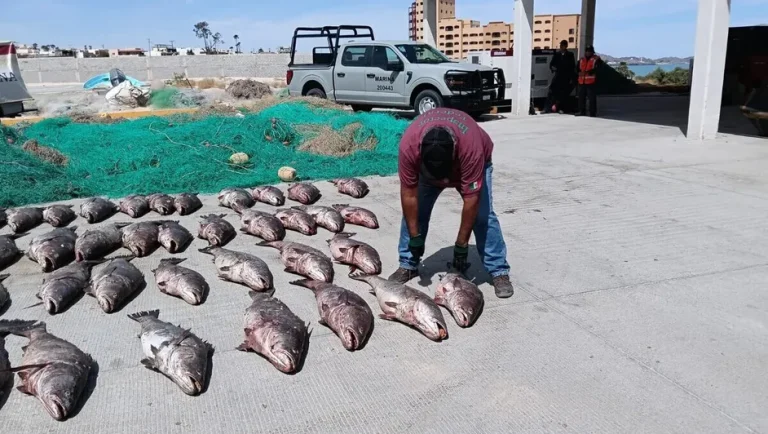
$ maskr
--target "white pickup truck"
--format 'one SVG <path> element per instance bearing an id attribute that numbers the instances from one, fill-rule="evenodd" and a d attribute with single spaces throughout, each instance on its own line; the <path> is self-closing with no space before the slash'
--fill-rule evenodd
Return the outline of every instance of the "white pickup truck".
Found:
<path id="1" fill-rule="evenodd" d="M 419 115 L 436 107 L 454 107 L 476 116 L 490 112 L 493 107 L 509 105 L 509 100 L 504 100 L 505 86 L 504 72 L 500 69 L 479 65 L 454 62 L 445 57 L 440 51 L 426 44 L 409 41 L 375 41 L 371 27 L 346 25 L 314 28 L 297 28 L 294 33 L 291 49 L 291 59 L 286 79 L 291 96 L 312 96 L 330 99 L 339 103 L 351 105 L 354 110 L 368 111 L 374 108 L 389 108 L 412 109 Z M 298 40 L 313 39 L 322 40 L 322 46 L 312 48 L 312 64 L 294 63 Z"/>
<path id="2" fill-rule="evenodd" d="M 8 41 L 0 41 L 0 117 L 12 117 L 26 111 L 35 110 L 33 101 L 21 76 L 18 64 L 15 47 L 13 43 Z"/>

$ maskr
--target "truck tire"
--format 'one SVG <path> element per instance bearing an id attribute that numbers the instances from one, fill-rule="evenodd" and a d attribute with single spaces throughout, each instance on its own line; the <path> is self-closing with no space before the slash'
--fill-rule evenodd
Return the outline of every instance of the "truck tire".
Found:
<path id="1" fill-rule="evenodd" d="M 306 94 L 307 97 L 315 97 L 323 99 L 326 99 L 327 97 L 326 93 L 320 88 L 311 88 Z"/>
<path id="2" fill-rule="evenodd" d="M 351 106 L 354 112 L 370 112 L 372 109 L 372 107 L 368 106 L 353 105 Z"/>
<path id="3" fill-rule="evenodd" d="M 441 95 L 435 91 L 427 88 L 418 94 L 414 102 L 414 110 L 418 116 L 435 108 L 444 107 L 443 99 Z"/>

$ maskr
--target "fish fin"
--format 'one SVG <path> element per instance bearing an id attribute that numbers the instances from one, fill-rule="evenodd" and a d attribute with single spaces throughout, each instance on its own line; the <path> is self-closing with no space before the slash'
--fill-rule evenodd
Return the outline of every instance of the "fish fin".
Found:
<path id="1" fill-rule="evenodd" d="M 270 288 L 270 289 L 263 291 L 256 291 L 250 290 L 248 293 L 252 300 L 255 301 L 259 301 L 264 299 L 265 298 L 269 298 L 273 297 L 275 292 L 275 288 Z"/>
<path id="2" fill-rule="evenodd" d="M 153 310 L 151 311 L 143 311 L 128 315 L 128 318 L 138 322 L 143 318 L 150 317 L 157 319 L 159 316 L 160 311 L 158 310 Z"/>
<path id="3" fill-rule="evenodd" d="M 28 391 L 28 390 L 24 384 L 22 384 L 16 387 L 16 389 L 20 392 L 28 395 L 32 395 L 32 393 Z"/>
<path id="4" fill-rule="evenodd" d="M 344 232 L 340 232 L 335 235 L 334 238 L 338 237 L 343 238 L 351 238 L 357 235 L 356 233 Z"/>
<path id="5" fill-rule="evenodd" d="M 36 303 L 26 307 L 23 309 L 28 309 L 39 306 L 43 305 L 44 304 L 41 300 L 41 302 Z M 39 294 L 38 293 L 38 298 L 40 298 Z"/>
<path id="6" fill-rule="evenodd" d="M 186 261 L 187 258 L 165 258 L 160 261 L 160 265 L 166 264 L 177 265 L 185 261 Z"/>
<path id="7" fill-rule="evenodd" d="M 24 232 L 22 233 L 15 233 L 7 235 L 12 239 L 15 240 L 23 237 L 29 235 L 29 232 Z"/>
<path id="8" fill-rule="evenodd" d="M 206 247 L 198 250 L 200 252 L 206 254 L 213 254 L 212 251 L 216 246 L 211 245 L 211 246 Z"/>
<path id="9" fill-rule="evenodd" d="M 394 315 L 381 313 L 383 314 L 379 314 L 379 318 L 384 320 L 391 321 L 397 321 L 397 319 Z"/>
<path id="10" fill-rule="evenodd" d="M 145 358 L 144 358 L 139 362 L 146 368 L 155 371 L 157 370 L 153 359 Z"/>
<path id="11" fill-rule="evenodd" d="M 349 206 L 349 204 L 335 204 L 331 205 L 331 207 L 337 210 L 339 210 L 345 208 Z"/>
<path id="12" fill-rule="evenodd" d="M 248 346 L 247 342 L 244 342 L 237 347 L 236 346 L 236 350 L 246 352 L 250 352 L 251 350 Z"/>
<path id="13" fill-rule="evenodd" d="M 76 226 L 70 226 L 66 228 L 70 230 L 75 233 L 78 228 L 78 226 L 74 225 Z"/>
<path id="14" fill-rule="evenodd" d="M 10 278 L 10 274 L 0 274 L 0 282 L 1 282 L 8 278 L 9 276 Z"/>
<path id="15" fill-rule="evenodd" d="M 85 287 L 83 289 L 84 293 L 89 295 L 93 295 L 93 288 L 91 284 L 90 283 Z"/>
<path id="16" fill-rule="evenodd" d="M 389 307 L 393 308 L 397 308 L 399 305 L 397 303 L 391 302 L 385 302 L 384 304 Z"/>
<path id="17" fill-rule="evenodd" d="M 318 321 L 319 324 L 323 326 L 327 326 L 327 324 L 321 317 Z"/>
<path id="18" fill-rule="evenodd" d="M 10 334 L 25 337 L 29 337 L 30 332 L 38 329 L 42 329 L 42 331 L 46 331 L 46 325 L 44 322 L 20 320 L 0 320 L 0 337 L 4 337 Z"/>
<path id="19" fill-rule="evenodd" d="M 51 364 L 49 363 L 45 363 L 41 364 L 24 365 L 13 368 L 14 367 L 4 370 L 0 370 L 0 372 L 17 372 L 22 379 L 25 379 L 29 374 L 26 370 L 34 370 L 34 372 L 43 368 Z"/>
<path id="20" fill-rule="evenodd" d="M 290 284 L 303 287 L 311 290 L 315 293 L 315 289 L 311 286 L 314 281 L 310 279 L 299 279 L 301 280 L 297 280 L 289 282 L 289 284 Z"/>
<path id="21" fill-rule="evenodd" d="M 160 349 L 157 348 L 157 347 L 150 345 L 150 350 L 153 356 L 157 357 L 157 356 L 159 353 Z"/>
<path id="22" fill-rule="evenodd" d="M 222 271 L 226 272 L 230 270 L 232 268 L 228 266 L 223 266 L 218 269 L 221 271 Z"/>

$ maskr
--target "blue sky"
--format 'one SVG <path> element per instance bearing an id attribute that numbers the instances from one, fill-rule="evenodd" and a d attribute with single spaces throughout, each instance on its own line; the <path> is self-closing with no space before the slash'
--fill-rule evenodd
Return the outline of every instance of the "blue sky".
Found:
<path id="1" fill-rule="evenodd" d="M 407 14 L 408 0 L 327 1 L 307 0 L 268 1 L 202 0 L 130 0 L 123 2 L 97 0 L 25 0 L 4 3 L 0 23 L 0 39 L 10 39 L 23 43 L 53 44 L 64 46 L 146 47 L 148 37 L 155 43 L 167 43 L 173 39 L 177 46 L 202 46 L 191 31 L 194 23 L 205 20 L 224 37 L 227 47 L 233 42 L 232 35 L 239 34 L 244 51 L 290 44 L 293 27 L 341 24 L 367 24 L 373 26 L 379 39 L 402 39 L 407 37 Z M 693 55 L 697 0 L 598 0 L 595 45 L 598 52 L 619 56 L 637 55 L 652 57 Z M 457 16 L 486 22 L 492 20 L 513 21 L 513 0 L 457 0 Z M 734 26 L 768 24 L 768 0 L 733 0 L 731 22 Z M 536 0 L 535 13 L 580 13 L 581 0 Z"/>

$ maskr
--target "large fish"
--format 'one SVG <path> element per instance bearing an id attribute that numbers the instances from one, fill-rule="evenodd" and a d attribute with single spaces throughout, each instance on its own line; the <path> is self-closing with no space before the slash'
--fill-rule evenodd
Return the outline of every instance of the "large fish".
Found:
<path id="1" fill-rule="evenodd" d="M 85 200 L 80 207 L 80 214 L 89 224 L 97 223 L 105 220 L 109 218 L 119 211 L 119 207 L 112 202 L 100 197 L 94 197 Z"/>
<path id="2" fill-rule="evenodd" d="M 435 291 L 434 299 L 435 303 L 446 308 L 451 314 L 460 327 L 468 327 L 474 324 L 481 313 L 484 305 L 484 298 L 482 293 L 476 285 L 456 273 L 448 273 L 442 277 L 438 286 Z"/>
<path id="3" fill-rule="evenodd" d="M 72 301 L 76 299 L 78 295 L 82 294 L 89 283 L 92 267 L 103 262 L 103 260 L 97 260 L 93 261 L 88 261 L 76 262 L 54 271 L 49 275 L 44 278 L 42 286 L 37 295 L 46 311 L 52 315 L 60 312 L 70 305 Z"/>
<path id="4" fill-rule="evenodd" d="M 175 213 L 175 207 L 174 198 L 166 194 L 156 193 L 150 195 L 146 197 L 150 209 L 162 215 L 169 215 Z"/>
<path id="5" fill-rule="evenodd" d="M 22 383 L 17 389 L 24 393 L 37 397 L 45 409 L 55 420 L 62 421 L 68 418 L 75 409 L 87 384 L 93 364 L 92 358 L 73 344 L 47 332 L 45 323 L 38 323 L 34 321 L 10 320 L 1 320 L 0 325 L 0 337 L 12 334 L 29 338 L 29 344 L 23 348 L 21 367 L 15 368 Z"/>
<path id="6" fill-rule="evenodd" d="M 372 229 L 379 229 L 379 224 L 378 219 L 374 213 L 366 209 L 358 207 L 350 206 L 346 204 L 337 204 L 331 206 L 341 213 L 346 223 L 366 227 Z"/>
<path id="7" fill-rule="evenodd" d="M 167 221 L 148 221 L 134 223 L 122 229 L 122 245 L 129 250 L 135 257 L 144 257 L 149 255 L 157 249 L 160 244 L 158 240 L 159 234 L 159 226 Z"/>
<path id="8" fill-rule="evenodd" d="M 0 274 L 0 312 L 2 312 L 4 306 L 10 299 L 10 295 L 5 287 L 2 282 L 11 276 L 8 274 Z M 0 386 L 2 383 L 0 380 Z"/>
<path id="9" fill-rule="evenodd" d="M 43 211 L 43 219 L 53 227 L 63 227 L 74 221 L 77 217 L 73 209 L 73 205 L 52 205 L 47 207 Z"/>
<path id="10" fill-rule="evenodd" d="M 174 206 L 177 212 L 182 216 L 191 214 L 202 208 L 203 205 L 196 193 L 183 193 L 174 198 Z"/>
<path id="11" fill-rule="evenodd" d="M 5 268 L 14 263 L 19 257 L 23 256 L 23 252 L 20 251 L 16 245 L 15 240 L 29 234 L 25 233 L 19 233 L 21 234 L 0 235 L 0 270 Z"/>
<path id="12" fill-rule="evenodd" d="M 185 228 L 175 221 L 166 221 L 160 225 L 158 233 L 158 242 L 170 253 L 179 253 L 184 251 L 191 243 L 194 239 L 193 235 Z"/>
<path id="13" fill-rule="evenodd" d="M 288 199 L 299 202 L 305 205 L 313 204 L 319 200 L 321 196 L 319 189 L 311 183 L 302 182 L 291 185 L 288 189 Z"/>
<path id="14" fill-rule="evenodd" d="M 236 237 L 236 231 L 234 226 L 224 219 L 226 214 L 215 215 L 214 213 L 206 216 L 202 216 L 199 224 L 198 233 L 198 238 L 207 240 L 210 245 L 222 247 Z"/>
<path id="15" fill-rule="evenodd" d="M 133 218 L 140 218 L 150 211 L 149 203 L 146 197 L 141 195 L 130 195 L 119 201 L 119 210 L 124 213 Z"/>
<path id="16" fill-rule="evenodd" d="M 322 227 L 332 232 L 338 233 L 343 231 L 345 226 L 345 221 L 341 214 L 335 209 L 330 207 L 310 205 L 305 205 L 301 206 L 295 206 L 291 208 L 300 210 L 312 216 L 318 226 Z"/>
<path id="17" fill-rule="evenodd" d="M 75 257 L 76 261 L 94 260 L 102 258 L 118 249 L 122 246 L 122 229 L 131 224 L 127 223 L 113 223 L 111 224 L 106 224 L 98 228 L 88 230 L 78 237 L 75 243 Z"/>
<path id="18" fill-rule="evenodd" d="M 283 373 L 292 374 L 298 371 L 301 364 L 302 357 L 308 347 L 308 342 L 310 334 L 307 324 L 278 299 L 273 297 L 274 289 L 266 293 L 249 292 L 253 301 L 250 307 L 246 309 L 244 326 L 245 340 L 237 349 L 243 351 L 254 351 L 268 360 L 276 368 Z"/>
<path id="19" fill-rule="evenodd" d="M 255 202 L 251 194 L 245 190 L 240 188 L 229 188 L 221 191 L 218 196 L 218 200 L 220 205 L 231 209 L 238 213 L 240 213 L 246 209 L 251 208 L 255 203 Z"/>
<path id="20" fill-rule="evenodd" d="M 255 291 L 266 291 L 273 288 L 273 276 L 268 266 L 262 259 L 250 254 L 229 250 L 214 246 L 210 246 L 199 251 L 213 256 L 215 265 L 220 279 L 244 285 Z"/>
<path id="21" fill-rule="evenodd" d="M 29 249 L 27 252 L 28 257 L 39 264 L 42 268 L 42 272 L 49 272 L 68 264 L 75 259 L 75 245 L 77 237 L 75 232 L 78 227 L 75 226 L 64 228 L 57 228 L 52 231 L 33 238 L 30 243 Z"/>
<path id="22" fill-rule="evenodd" d="M 349 265 L 354 269 L 360 269 L 364 274 L 371 275 L 377 275 L 381 273 L 382 269 L 382 263 L 379 255 L 376 249 L 365 243 L 351 238 L 356 234 L 352 233 L 340 233 L 335 235 L 332 239 L 327 240 L 330 248 L 332 258 L 337 262 Z"/>
<path id="23" fill-rule="evenodd" d="M 257 187 L 252 190 L 252 196 L 255 201 L 264 203 L 269 204 L 275 206 L 283 206 L 285 202 L 285 197 L 283 193 L 279 188 L 272 186 L 265 186 L 261 187 Z"/>
<path id="24" fill-rule="evenodd" d="M 18 208 L 7 210 L 7 223 L 8 225 L 14 233 L 21 233 L 26 232 L 38 226 L 43 223 L 43 208 L 31 207 L 25 208 Z"/>
<path id="25" fill-rule="evenodd" d="M 344 348 L 350 351 L 358 350 L 366 341 L 373 328 L 373 314 L 368 304 L 356 293 L 329 283 L 312 280 L 298 280 L 290 283 L 313 290 L 315 296 L 320 317 L 320 324 L 325 325 L 332 329 L 342 342 Z"/>
<path id="26" fill-rule="evenodd" d="M 273 242 L 263 242 L 258 245 L 272 247 L 279 250 L 281 260 L 285 267 L 284 271 L 296 274 L 316 280 L 327 282 L 332 282 L 334 277 L 334 271 L 331 259 L 322 252 L 309 246 L 298 243 L 290 242 L 277 241 Z"/>
<path id="27" fill-rule="evenodd" d="M 191 305 L 199 305 L 204 301 L 209 291 L 209 285 L 201 274 L 191 269 L 179 266 L 187 258 L 169 258 L 161 260 L 159 266 L 153 271 L 158 288 L 162 293 L 181 298 Z"/>
<path id="28" fill-rule="evenodd" d="M 447 327 L 442 312 L 432 299 L 422 292 L 403 284 L 398 283 L 376 276 L 370 276 L 359 273 L 350 275 L 351 278 L 368 283 L 376 296 L 383 314 L 379 314 L 382 319 L 401 322 L 417 329 L 430 339 L 436 341 L 440 341 L 448 338 Z"/>
<path id="29" fill-rule="evenodd" d="M 139 269 L 129 262 L 133 258 L 115 258 L 93 274 L 89 285 L 86 289 L 86 293 L 96 298 L 99 305 L 105 313 L 111 313 L 120 308 L 121 305 L 135 293 L 144 287 L 146 284 L 144 276 Z"/>
<path id="30" fill-rule="evenodd" d="M 348 195 L 354 198 L 364 198 L 369 192 L 369 187 L 363 180 L 356 178 L 343 178 L 339 179 L 335 179 L 331 181 L 337 188 L 340 193 Z"/>
<path id="31" fill-rule="evenodd" d="M 292 230 L 309 236 L 317 234 L 317 224 L 312 216 L 303 211 L 296 209 L 278 209 L 275 215 L 282 223 L 285 228 L 286 229 Z"/>
<path id="32" fill-rule="evenodd" d="M 274 216 L 268 213 L 249 209 L 244 211 L 241 215 L 241 232 L 247 233 L 261 238 L 267 241 L 276 241 L 283 240 L 286 234 L 285 228 L 281 220 Z"/>
<path id="33" fill-rule="evenodd" d="M 190 331 L 159 320 L 159 310 L 149 311 L 128 315 L 129 318 L 140 323 L 141 327 L 140 337 L 145 358 L 140 361 L 146 368 L 160 372 L 171 380 L 186 394 L 192 396 L 199 395 L 204 390 L 209 367 L 208 358 L 214 347 L 202 340 Z"/>

